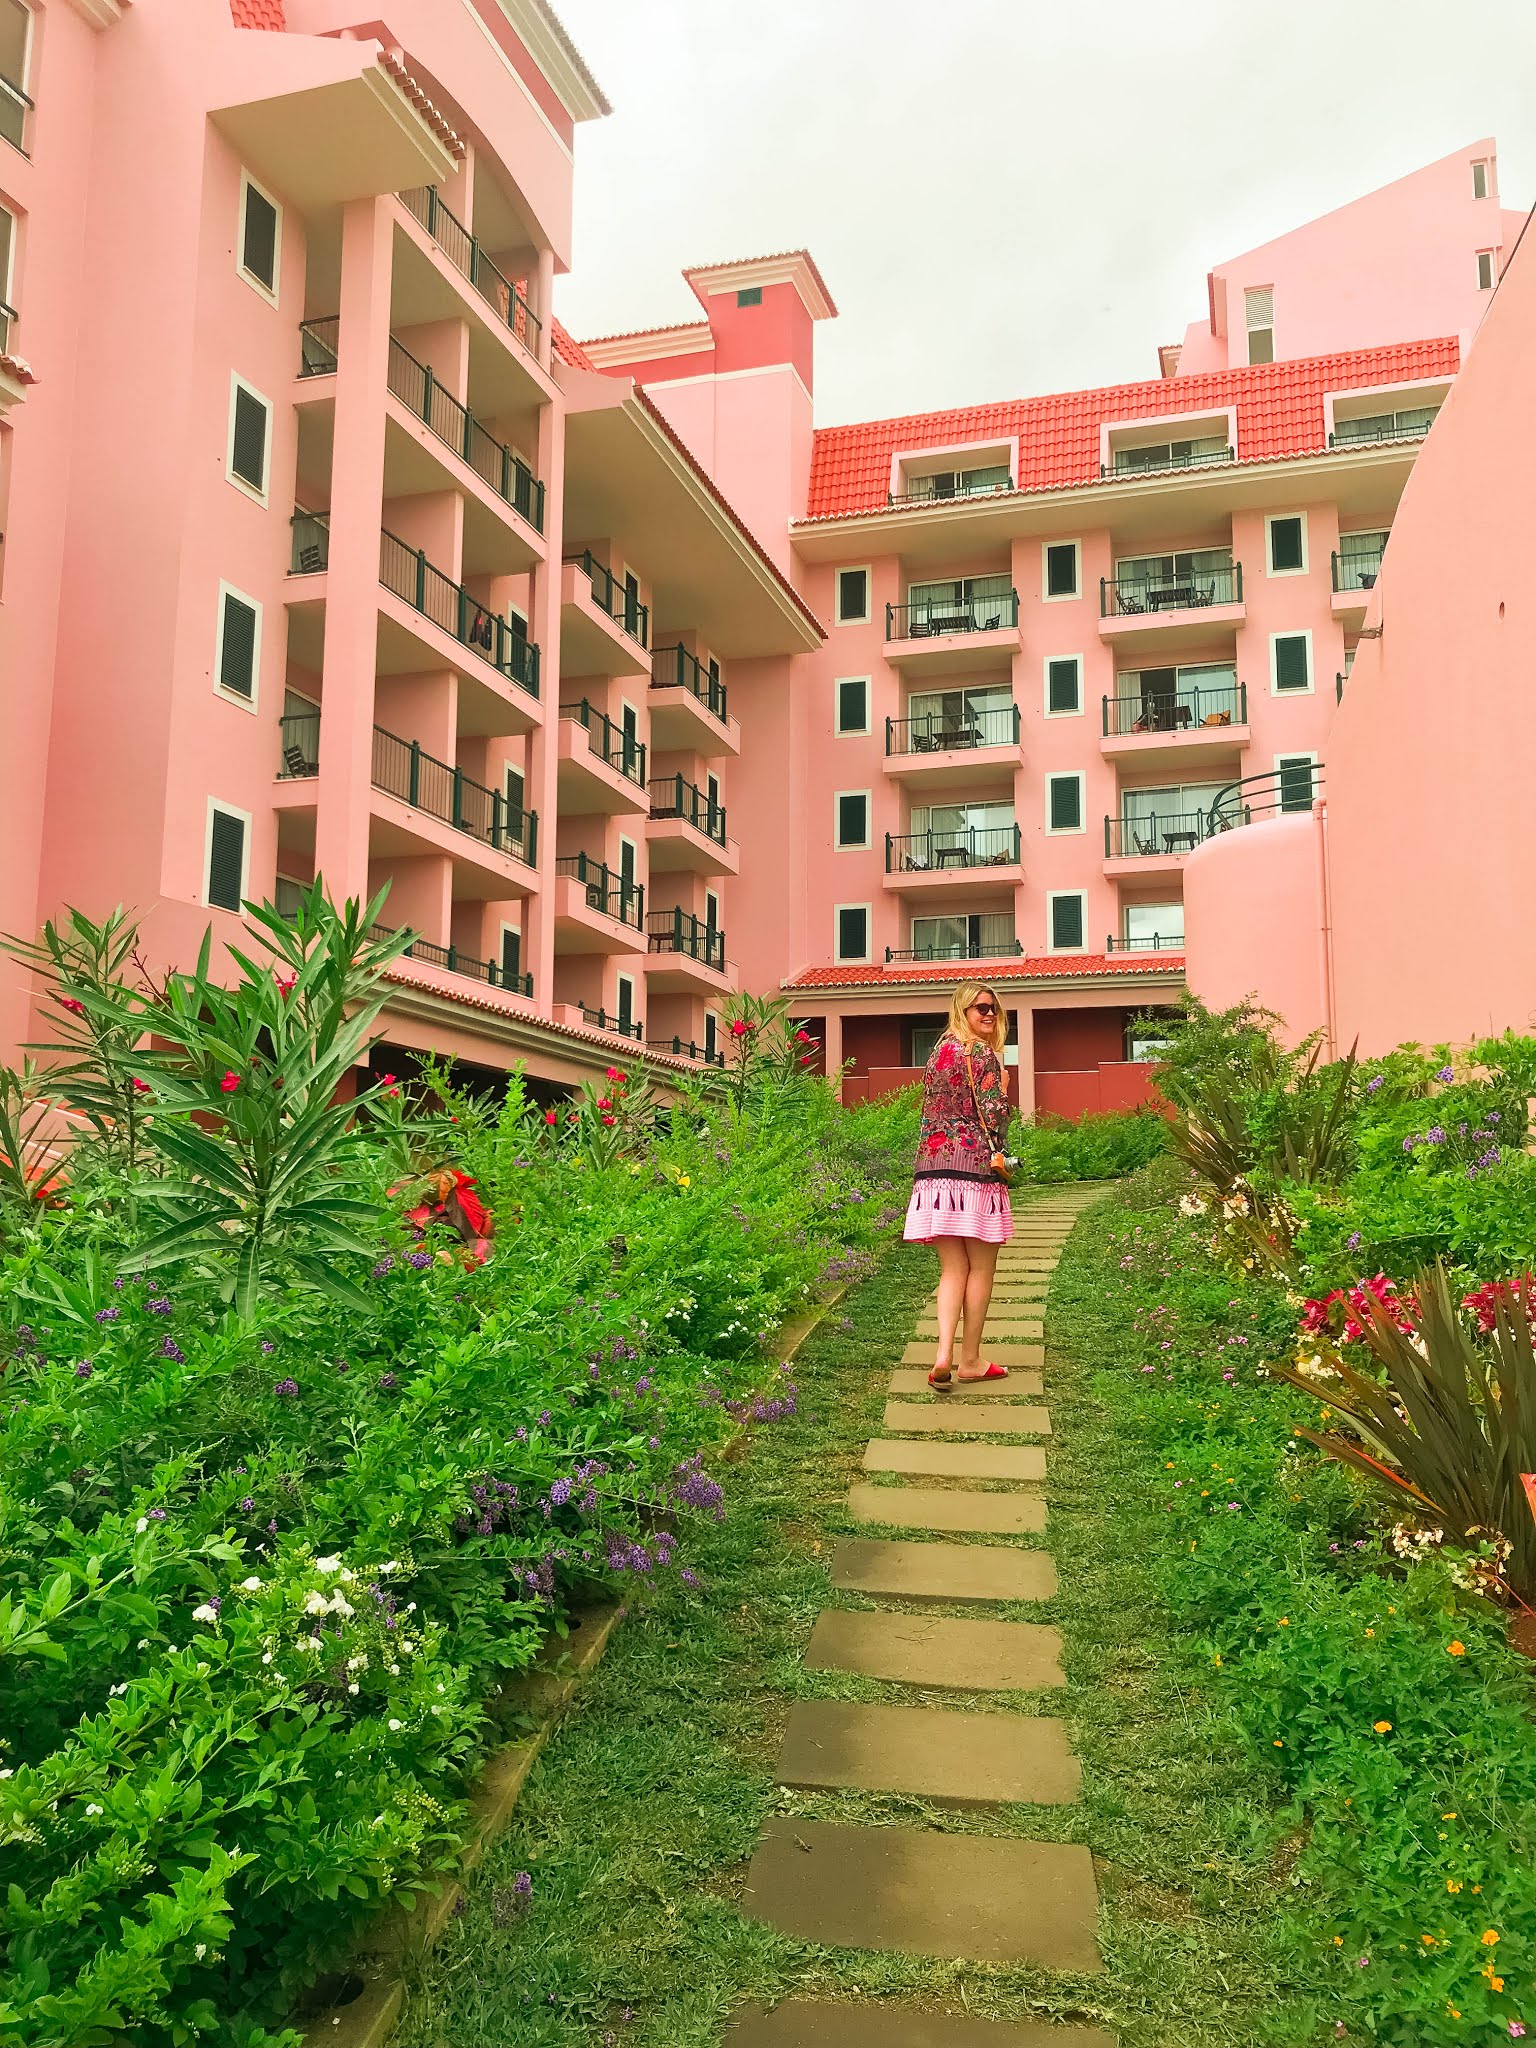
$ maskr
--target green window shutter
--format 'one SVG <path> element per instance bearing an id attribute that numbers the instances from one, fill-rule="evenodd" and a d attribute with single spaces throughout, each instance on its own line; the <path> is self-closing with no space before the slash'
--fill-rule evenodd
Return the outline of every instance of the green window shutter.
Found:
<path id="1" fill-rule="evenodd" d="M 1055 949 L 1075 949 L 1083 946 L 1084 904 L 1080 894 L 1054 896 L 1051 905 L 1051 944 Z"/>
<path id="2" fill-rule="evenodd" d="M 235 390 L 232 454 L 232 468 L 235 475 L 255 489 L 264 491 L 268 409 L 263 401 L 240 385 Z"/>
<path id="3" fill-rule="evenodd" d="M 1078 776 L 1074 775 L 1054 775 L 1049 778 L 1049 821 L 1052 831 L 1079 830 L 1082 825 L 1082 785 Z"/>
<path id="4" fill-rule="evenodd" d="M 521 933 L 509 929 L 502 932 L 501 978 L 504 985 L 513 986 L 517 983 L 521 972 Z"/>
<path id="5" fill-rule="evenodd" d="M 1279 636 L 1274 643 L 1274 676 L 1276 690 L 1306 690 L 1310 684 L 1308 645 L 1305 635 Z"/>
<path id="6" fill-rule="evenodd" d="M 633 982 L 627 977 L 620 976 L 617 982 L 617 1021 L 621 1029 L 627 1029 L 633 1025 Z"/>
<path id="7" fill-rule="evenodd" d="M 837 725 L 840 732 L 865 732 L 868 727 L 868 683 L 865 678 L 839 680 L 837 687 Z"/>
<path id="8" fill-rule="evenodd" d="M 246 825 L 243 819 L 230 813 L 216 809 L 213 814 L 208 864 L 207 897 L 210 905 L 238 911 L 241 907 Z"/>
<path id="9" fill-rule="evenodd" d="M 1079 660 L 1075 658 L 1051 659 L 1048 668 L 1048 710 L 1052 713 L 1076 712 L 1081 708 L 1081 685 Z"/>
<path id="10" fill-rule="evenodd" d="M 277 208 L 251 184 L 245 186 L 245 203 L 242 240 L 242 267 L 270 291 L 276 288 Z"/>
<path id="11" fill-rule="evenodd" d="M 1077 595 L 1078 589 L 1078 554 L 1075 542 L 1049 545 L 1046 551 L 1046 594 L 1052 597 Z"/>
<path id="12" fill-rule="evenodd" d="M 1300 571 L 1304 565 L 1303 522 L 1298 516 L 1271 520 L 1269 525 L 1270 565 L 1271 572 Z"/>
<path id="13" fill-rule="evenodd" d="M 1283 757 L 1278 764 L 1279 809 L 1287 812 L 1309 810 L 1313 802 L 1315 766 L 1309 757 Z"/>
<path id="14" fill-rule="evenodd" d="M 763 291 L 761 287 L 748 287 L 737 290 L 736 303 L 739 308 L 760 307 L 763 302 Z"/>
<path id="15" fill-rule="evenodd" d="M 837 804 L 837 838 L 839 846 L 861 846 L 868 840 L 868 798 L 864 793 L 838 795 Z"/>
<path id="16" fill-rule="evenodd" d="M 219 681 L 223 689 L 248 700 L 255 695 L 255 656 L 258 613 L 255 606 L 227 591 L 224 598 L 220 651 Z"/>
<path id="17" fill-rule="evenodd" d="M 867 617 L 869 572 L 864 569 L 840 570 L 837 580 L 837 614 L 839 621 L 861 621 Z"/>
<path id="18" fill-rule="evenodd" d="M 839 960 L 864 960 L 868 952 L 868 910 L 861 906 L 839 908 L 837 915 L 837 951 Z"/>

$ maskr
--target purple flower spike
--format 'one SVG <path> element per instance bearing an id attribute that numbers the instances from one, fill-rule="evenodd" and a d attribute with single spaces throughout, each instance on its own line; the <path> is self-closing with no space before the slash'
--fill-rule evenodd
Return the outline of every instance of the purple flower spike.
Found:
<path id="1" fill-rule="evenodd" d="M 81 1361 L 74 1367 L 74 1376 L 80 1379 L 88 1379 L 93 1375 L 94 1367 L 89 1361 Z"/>
<path id="2" fill-rule="evenodd" d="M 288 1399 L 297 1397 L 300 1390 L 297 1382 L 290 1377 L 279 1380 L 274 1384 L 273 1393 L 278 1397 Z"/>
<path id="3" fill-rule="evenodd" d="M 96 1312 L 94 1320 L 99 1324 L 111 1322 L 119 1319 L 122 1310 L 116 1306 L 108 1306 Z"/>

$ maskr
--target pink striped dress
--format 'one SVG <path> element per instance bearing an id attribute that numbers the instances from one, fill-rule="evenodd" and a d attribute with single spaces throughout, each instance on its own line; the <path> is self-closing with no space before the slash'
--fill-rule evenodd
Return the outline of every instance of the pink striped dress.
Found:
<path id="1" fill-rule="evenodd" d="M 1003 1150 L 1011 1109 L 1001 1065 L 993 1049 L 977 1042 L 967 1051 L 953 1035 L 945 1034 L 936 1047 L 924 1073 L 922 1114 L 912 1193 L 904 1233 L 907 1242 L 930 1242 L 945 1235 L 1001 1244 L 1013 1236 L 1009 1188 L 993 1176 L 989 1163 L 993 1151 Z"/>

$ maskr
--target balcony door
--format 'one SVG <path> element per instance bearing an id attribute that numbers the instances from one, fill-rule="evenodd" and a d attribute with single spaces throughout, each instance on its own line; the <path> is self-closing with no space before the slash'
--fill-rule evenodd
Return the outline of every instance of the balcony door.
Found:
<path id="1" fill-rule="evenodd" d="M 1126 855 L 1147 855 L 1186 850 L 1206 837 L 1209 813 L 1216 796 L 1231 784 L 1197 783 L 1128 789 L 1121 792 L 1122 852 Z"/>
<path id="2" fill-rule="evenodd" d="M 1227 546 L 1119 559 L 1115 566 L 1115 583 L 1122 593 L 1130 592 L 1133 596 L 1194 586 L 1218 585 L 1232 571 L 1232 550 Z"/>
<path id="3" fill-rule="evenodd" d="M 1133 950 L 1178 949 L 1184 945 L 1184 906 L 1182 902 L 1129 905 L 1125 907 L 1123 936 L 1126 947 Z"/>
<path id="4" fill-rule="evenodd" d="M 908 591 L 908 634 L 914 638 L 948 631 L 990 630 L 1007 624 L 1014 588 L 1007 573 L 911 584 Z"/>
<path id="5" fill-rule="evenodd" d="M 1155 668 L 1121 673 L 1117 679 L 1117 696 L 1131 718 L 1122 730 L 1164 731 L 1207 724 L 1231 724 L 1237 712 L 1237 675 L 1234 663 L 1209 663 Z"/>
<path id="6" fill-rule="evenodd" d="M 991 684 L 914 693 L 907 702 L 909 745 L 914 752 L 956 746 L 1009 744 L 1013 738 L 1013 700 L 1010 686 Z"/>
<path id="7" fill-rule="evenodd" d="M 911 948 L 917 960 L 960 960 L 1011 956 L 1016 950 L 1015 920 L 1011 912 L 994 914 L 916 917 L 911 922 Z"/>

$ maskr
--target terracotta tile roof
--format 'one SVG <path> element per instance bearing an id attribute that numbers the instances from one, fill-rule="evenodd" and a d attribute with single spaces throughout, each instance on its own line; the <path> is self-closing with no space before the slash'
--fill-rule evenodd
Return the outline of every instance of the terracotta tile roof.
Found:
<path id="1" fill-rule="evenodd" d="M 229 0 L 231 14 L 234 26 L 238 28 L 265 30 L 281 32 L 285 30 L 284 0 Z"/>
<path id="2" fill-rule="evenodd" d="M 456 978 L 456 985 L 447 986 L 447 977 L 414 970 L 415 962 L 398 960 L 385 969 L 385 979 L 449 999 L 464 1006 L 509 1018 L 516 1018 L 554 1036 L 610 1050 L 622 1047 L 627 1057 L 646 1060 L 683 1071 L 696 1071 L 696 1063 L 672 1054 L 660 1052 L 618 1034 L 562 1024 L 525 1009 L 503 995 L 473 987 Z"/>
<path id="3" fill-rule="evenodd" d="M 1001 984 L 1092 977 L 1126 979 L 1183 978 L 1184 954 L 1161 950 L 1155 954 L 1055 955 L 1019 959 L 997 966 L 988 964 L 984 979 Z M 785 990 L 852 988 L 895 988 L 927 984 L 953 985 L 973 963 L 940 962 L 932 963 L 903 963 L 897 966 L 845 965 L 811 968 L 780 983 Z"/>
<path id="4" fill-rule="evenodd" d="M 596 372 L 598 367 L 590 358 L 582 344 L 574 339 L 559 321 L 551 316 L 551 339 L 554 352 L 559 358 L 574 367 Z"/>
<path id="5" fill-rule="evenodd" d="M 1015 437 L 1019 444 L 1019 491 L 1032 493 L 1099 482 L 1102 423 L 1236 407 L 1238 461 L 1279 460 L 1326 450 L 1323 402 L 1325 393 L 1455 374 L 1460 362 L 1455 336 L 1362 350 L 1072 392 L 821 429 L 815 433 L 806 517 L 810 520 L 861 515 L 886 509 L 892 460 L 898 452 Z"/>
<path id="6" fill-rule="evenodd" d="M 648 339 L 658 335 L 675 335 L 681 332 L 705 333 L 709 331 L 707 321 L 683 320 L 646 328 L 588 337 L 586 344 L 575 344 L 581 346 Z"/>
<path id="7" fill-rule="evenodd" d="M 455 158 L 462 159 L 466 156 L 466 144 L 437 108 L 423 88 L 399 60 L 387 52 L 381 52 L 378 59 L 380 66 L 389 74 L 429 128 L 438 135 Z"/>
<path id="8" fill-rule="evenodd" d="M 719 262 L 687 265 L 682 272 L 684 279 L 691 282 L 696 275 L 725 270 L 799 259 L 804 262 L 816 287 L 826 302 L 832 316 L 836 316 L 835 303 L 817 264 L 808 249 L 802 247 L 748 258 L 731 258 Z"/>

